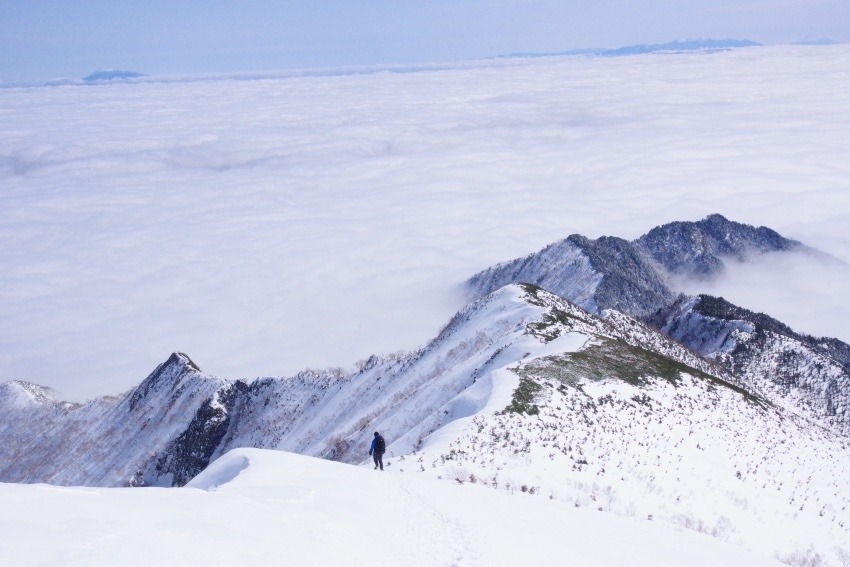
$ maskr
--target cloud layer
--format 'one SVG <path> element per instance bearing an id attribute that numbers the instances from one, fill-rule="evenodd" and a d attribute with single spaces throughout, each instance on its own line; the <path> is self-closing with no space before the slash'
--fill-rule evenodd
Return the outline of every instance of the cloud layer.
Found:
<path id="1" fill-rule="evenodd" d="M 0 380 L 24 379 L 52 386 L 74 399 L 119 392 L 135 384 L 174 349 L 187 352 L 206 370 L 229 378 L 289 374 L 303 367 L 348 366 L 369 354 L 415 348 L 432 336 L 462 303 L 456 284 L 486 266 L 532 252 L 571 233 L 636 237 L 662 222 L 698 219 L 716 211 L 736 221 L 769 226 L 847 261 L 850 229 L 850 106 L 846 46 L 754 48 L 713 54 L 654 55 L 613 59 L 570 57 L 504 61 L 416 72 L 7 89 L 0 90 L 0 288 Z M 849 284 L 811 266 L 790 277 L 794 269 L 767 270 L 749 306 L 782 317 L 782 306 L 791 296 L 800 308 L 791 323 L 802 331 L 850 340 Z M 755 280 L 733 273 L 728 289 L 753 289 Z"/>

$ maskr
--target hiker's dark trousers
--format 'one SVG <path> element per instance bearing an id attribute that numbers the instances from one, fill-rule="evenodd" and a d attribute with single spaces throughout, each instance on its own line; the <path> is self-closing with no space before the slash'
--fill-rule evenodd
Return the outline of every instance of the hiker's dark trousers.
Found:
<path id="1" fill-rule="evenodd" d="M 382 453 L 375 451 L 373 453 L 373 458 L 376 468 L 380 468 L 380 470 L 383 470 L 383 463 L 382 459 L 383 453 Z"/>

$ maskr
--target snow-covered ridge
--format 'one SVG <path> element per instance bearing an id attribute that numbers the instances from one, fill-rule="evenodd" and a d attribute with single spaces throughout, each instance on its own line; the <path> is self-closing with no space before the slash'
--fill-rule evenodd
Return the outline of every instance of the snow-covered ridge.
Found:
<path id="1" fill-rule="evenodd" d="M 813 561 L 850 551 L 850 492 L 842 474 L 849 464 L 847 440 L 779 408 L 693 372 L 673 367 L 647 352 L 631 351 L 622 344 L 602 341 L 583 350 L 522 363 L 515 369 L 525 383 L 522 413 L 481 414 L 424 444 L 415 455 L 404 455 L 395 462 L 406 472 L 411 470 L 464 484 L 480 484 L 512 492 L 529 493 L 584 508 L 668 523 L 703 532 L 749 549 L 781 557 L 799 556 Z"/>
<path id="2" fill-rule="evenodd" d="M 388 440 L 387 470 L 535 495 L 553 504 L 657 521 L 708 533 L 762 554 L 826 553 L 835 545 L 847 550 L 850 494 L 838 471 L 847 469 L 847 439 L 732 383 L 737 376 L 639 320 L 611 309 L 598 316 L 536 286 L 507 285 L 460 310 L 432 342 L 407 356 L 372 357 L 353 372 L 307 372 L 284 378 L 225 380 L 204 374 L 187 356 L 175 352 L 136 388 L 118 398 L 103 398 L 72 409 L 55 402 L 19 408 L 0 399 L 0 411 L 9 416 L 0 435 L 0 478 L 5 481 L 104 486 L 189 485 L 211 492 L 228 492 L 256 482 L 268 487 L 277 480 L 252 468 L 251 453 L 227 453 L 239 447 L 271 448 L 353 464 L 365 463 L 371 431 L 381 431 Z M 308 502 L 311 490 L 289 487 L 284 497 Z"/>
<path id="3" fill-rule="evenodd" d="M 4 453 L 0 477 L 4 481 L 94 485 L 183 485 L 229 448 L 247 446 L 280 449 L 353 463 L 363 460 L 363 435 L 374 428 L 383 431 L 396 442 L 390 449 L 403 452 L 413 450 L 424 438 L 453 421 L 475 415 L 491 403 L 495 391 L 502 391 L 507 406 L 519 378 L 502 370 L 530 355 L 550 349 L 554 339 L 570 334 L 608 338 L 657 353 L 678 362 L 726 379 L 712 364 L 632 318 L 610 312 L 602 319 L 538 287 L 507 286 L 463 308 L 430 344 L 407 356 L 373 357 L 352 373 L 304 373 L 291 377 L 232 381 L 206 375 L 184 354 L 174 353 L 137 387 L 116 399 L 98 399 L 73 409 L 53 401 L 34 408 L 1 407 L 10 412 L 0 444 Z"/>
<path id="4" fill-rule="evenodd" d="M 850 550 L 850 493 L 838 472 L 848 468 L 850 347 L 840 341 L 800 335 L 778 321 L 709 296 L 679 297 L 670 289 L 667 273 L 713 276 L 730 257 L 739 262 L 751 254 L 802 247 L 766 229 L 743 226 L 715 215 L 697 223 L 671 223 L 634 242 L 606 236 L 594 241 L 574 235 L 528 257 L 496 266 L 468 280 L 476 299 L 457 313 L 431 342 L 409 355 L 373 356 L 351 371 L 307 371 L 288 377 L 229 380 L 207 375 L 186 354 L 174 353 L 135 388 L 121 396 L 72 405 L 57 400 L 54 393 L 33 385 L 12 382 L 0 388 L 0 481 L 105 486 L 191 486 L 213 493 L 273 487 L 276 480 L 252 466 L 253 452 L 232 452 L 239 447 L 274 449 L 351 464 L 364 464 L 371 431 L 381 431 L 388 440 L 387 470 L 545 497 L 552 503 L 665 523 L 707 533 L 749 550 L 794 561 L 842 558 Z M 282 497 L 303 503 L 312 499 L 311 488 L 289 487 Z"/>
<path id="5" fill-rule="evenodd" d="M 527 257 L 496 265 L 468 279 L 466 285 L 473 298 L 506 283 L 534 283 L 595 313 L 620 312 L 643 320 L 686 347 L 717 364 L 712 372 L 756 395 L 783 406 L 843 435 L 850 435 L 850 346 L 835 338 L 818 338 L 801 335 L 769 316 L 747 310 L 710 296 L 688 297 L 675 293 L 672 276 L 709 280 L 724 271 L 728 262 L 747 262 L 764 254 L 801 253 L 819 256 L 825 255 L 763 226 L 758 227 L 737 223 L 715 213 L 698 222 L 672 222 L 656 228 L 632 242 L 606 236 L 591 240 L 576 234 Z M 690 364 L 703 364 L 699 355 Z"/>
<path id="6" fill-rule="evenodd" d="M 755 227 L 731 221 L 716 213 L 697 222 L 673 222 L 656 228 L 632 242 L 614 237 L 604 236 L 594 240 L 575 234 L 526 257 L 499 264 L 472 276 L 465 284 L 472 297 L 478 297 L 510 283 L 534 283 L 593 312 L 609 308 L 637 316 L 645 316 L 671 304 L 677 295 L 668 276 L 672 274 L 707 278 L 722 272 L 728 261 L 745 261 L 757 255 L 772 252 L 806 251 L 818 253 L 798 242 L 787 239 L 767 227 Z"/>

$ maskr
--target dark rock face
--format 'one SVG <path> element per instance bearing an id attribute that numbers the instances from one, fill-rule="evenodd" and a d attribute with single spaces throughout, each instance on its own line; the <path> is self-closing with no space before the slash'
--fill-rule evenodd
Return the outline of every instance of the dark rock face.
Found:
<path id="1" fill-rule="evenodd" d="M 769 252 L 797 250 L 806 248 L 800 243 L 783 237 L 768 227 L 755 227 L 731 221 L 718 214 L 713 214 L 698 222 L 675 222 L 656 227 L 637 240 L 635 244 L 671 273 L 679 275 L 709 276 L 722 272 L 724 268 L 724 259 L 744 261 L 756 254 Z"/>
<path id="2" fill-rule="evenodd" d="M 206 400 L 197 411 L 190 425 L 162 451 L 160 455 L 151 460 L 146 471 L 142 474 L 143 484 L 163 484 L 173 486 L 182 486 L 208 466 L 230 427 L 234 410 L 239 396 L 247 392 L 248 386 L 243 382 L 237 381 L 217 391 L 212 398 Z"/>
<path id="3" fill-rule="evenodd" d="M 595 294 L 596 303 L 599 309 L 612 309 L 640 317 L 674 301 L 675 296 L 655 267 L 650 257 L 632 243 L 616 237 L 602 237 L 596 240 L 591 240 L 581 236 L 570 237 L 588 257 L 592 266 L 603 276 Z"/>

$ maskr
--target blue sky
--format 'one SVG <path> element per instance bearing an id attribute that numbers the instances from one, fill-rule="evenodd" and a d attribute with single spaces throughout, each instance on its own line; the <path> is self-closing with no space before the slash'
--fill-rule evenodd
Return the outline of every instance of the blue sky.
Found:
<path id="1" fill-rule="evenodd" d="M 136 0 L 80 1 L 63 0 L 45 1 L 0 0 L 0 81 L 8 82 L 84 76 L 97 69 L 118 68 L 153 74 L 205 73 L 392 63 L 418 63 L 470 59 L 508 53 L 533 51 L 554 52 L 583 47 L 609 47 L 705 37 L 749 39 L 769 44 L 827 37 L 850 42 L 850 3 L 845 0 L 656 0 L 647 3 L 628 0 L 490 0 L 437 0 L 422 2 L 375 0 L 335 0 L 319 2 L 271 2 L 252 0 L 237 2 Z"/>

